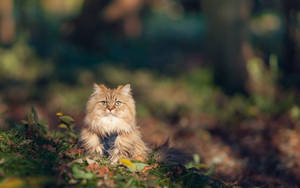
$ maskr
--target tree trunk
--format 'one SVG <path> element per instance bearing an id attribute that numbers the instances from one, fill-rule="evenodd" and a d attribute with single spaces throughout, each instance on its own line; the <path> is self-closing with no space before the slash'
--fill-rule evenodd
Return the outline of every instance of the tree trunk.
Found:
<path id="1" fill-rule="evenodd" d="M 285 31 L 283 51 L 283 55 L 279 62 L 282 69 L 284 73 L 283 81 L 286 85 L 291 86 L 296 86 L 300 87 L 300 29 L 297 25 L 297 14 L 300 8 L 300 1 L 288 0 L 284 0 L 283 2 L 282 0 L 283 6 L 283 12 L 285 24 L 284 26 Z"/>
<path id="2" fill-rule="evenodd" d="M 206 16 L 209 29 L 208 32 L 207 49 L 209 61 L 212 63 L 215 70 L 215 80 L 217 84 L 221 85 L 226 93 L 231 94 L 238 92 L 245 93 L 246 91 L 247 72 L 246 65 L 246 61 L 243 56 L 242 49 L 247 36 L 247 21 L 249 13 L 249 2 L 246 0 L 232 0 L 228 1 L 210 0 L 202 0 L 202 6 L 205 17 Z"/>
<path id="3" fill-rule="evenodd" d="M 13 42 L 15 37 L 15 22 L 13 16 L 13 1 L 11 0 L 1 0 L 0 3 L 0 43 L 5 44 L 9 44 Z"/>
<path id="4" fill-rule="evenodd" d="M 69 23 L 69 27 L 72 28 L 70 32 L 71 33 L 67 33 L 67 37 L 71 39 L 74 43 L 81 45 L 87 48 L 100 48 L 101 44 L 98 44 L 96 40 L 97 36 L 101 38 L 101 35 L 103 35 L 108 26 L 103 22 L 101 15 L 102 14 L 104 9 L 108 4 L 111 1 L 105 0 L 85 0 L 83 6 L 81 13 L 73 20 Z"/>

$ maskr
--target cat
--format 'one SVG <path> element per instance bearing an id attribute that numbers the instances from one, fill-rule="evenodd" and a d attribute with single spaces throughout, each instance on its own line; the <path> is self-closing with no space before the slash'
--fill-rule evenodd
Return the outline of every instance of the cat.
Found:
<path id="1" fill-rule="evenodd" d="M 141 138 L 141 134 L 139 128 L 136 124 L 136 115 L 135 102 L 132 96 L 130 84 L 122 85 L 119 86 L 115 89 L 110 89 L 103 85 L 94 84 L 94 90 L 87 103 L 86 114 L 84 121 L 84 125 L 80 135 L 80 141 L 87 152 L 99 158 L 107 157 L 113 165 L 120 162 L 118 161 L 123 158 L 130 159 L 135 159 L 146 160 L 151 150 L 148 147 Z"/>

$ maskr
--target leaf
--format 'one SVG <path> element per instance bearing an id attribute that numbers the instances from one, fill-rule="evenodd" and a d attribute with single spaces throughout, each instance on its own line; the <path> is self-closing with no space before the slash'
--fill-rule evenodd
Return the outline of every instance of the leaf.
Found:
<path id="1" fill-rule="evenodd" d="M 96 163 L 96 161 L 91 159 L 90 160 L 87 156 L 86 160 L 89 165 L 92 164 Z"/>
<path id="2" fill-rule="evenodd" d="M 76 138 L 78 136 L 72 132 L 69 132 L 69 136 L 73 137 L 71 138 Z"/>
<path id="3" fill-rule="evenodd" d="M 208 165 L 203 163 L 198 163 L 200 164 L 195 164 L 195 167 L 198 168 L 209 168 L 209 166 Z"/>
<path id="4" fill-rule="evenodd" d="M 111 174 L 112 176 L 112 173 L 109 173 L 110 171 L 108 167 L 104 166 L 100 167 L 98 163 L 95 163 L 88 165 L 88 167 L 86 167 L 86 169 L 87 171 L 95 173 L 97 177 L 102 177 L 106 175 L 110 175 Z"/>
<path id="5" fill-rule="evenodd" d="M 214 165 L 204 174 L 208 176 L 214 174 L 214 173 L 216 169 L 216 165 Z"/>
<path id="6" fill-rule="evenodd" d="M 77 165 L 74 165 L 72 168 L 72 170 L 74 178 L 79 179 L 79 178 L 86 179 L 92 179 L 94 175 L 92 175 L 94 174 L 90 172 L 86 172 L 80 169 L 81 168 Z"/>
<path id="7" fill-rule="evenodd" d="M 34 120 L 33 113 L 28 113 L 27 117 L 28 121 L 28 124 L 33 124 L 34 122 Z"/>
<path id="8" fill-rule="evenodd" d="M 52 181 L 53 181 L 52 178 L 47 177 L 43 176 L 38 176 L 34 177 L 30 177 L 26 178 L 26 182 L 29 184 L 25 187 L 42 187 L 42 185 L 44 185 Z"/>
<path id="9" fill-rule="evenodd" d="M 136 156 L 135 156 L 133 160 L 144 162 L 146 161 L 145 157 L 144 157 L 140 155 Z"/>
<path id="10" fill-rule="evenodd" d="M 141 171 L 142 173 L 146 173 L 150 171 L 150 170 L 158 167 L 158 163 L 155 163 L 155 164 L 147 166 L 144 167 Z"/>
<path id="11" fill-rule="evenodd" d="M 69 163 L 68 162 L 68 166 L 70 166 L 75 163 L 80 163 L 80 164 L 84 163 L 83 159 L 79 158 L 80 159 L 76 159 L 72 161 Z"/>
<path id="12" fill-rule="evenodd" d="M 38 124 L 39 122 L 39 126 L 40 125 L 43 127 L 47 128 L 47 121 L 45 120 L 39 120 Z"/>
<path id="13" fill-rule="evenodd" d="M 130 160 L 126 159 L 120 159 L 120 162 L 124 165 L 130 170 L 128 171 L 134 172 L 138 169 L 137 168 Z"/>
<path id="14" fill-rule="evenodd" d="M 35 107 L 32 107 L 32 111 L 33 117 L 35 122 L 38 123 L 38 115 L 35 109 L 33 108 Z"/>
<path id="15" fill-rule="evenodd" d="M 130 178 L 127 183 L 124 187 L 127 188 L 128 187 L 133 183 L 134 179 L 132 178 Z"/>
<path id="16" fill-rule="evenodd" d="M 99 168 L 99 164 L 95 163 L 91 163 L 93 164 L 89 164 L 86 168 L 86 170 L 90 172 L 94 172 L 95 174 L 95 169 L 98 169 Z"/>
<path id="17" fill-rule="evenodd" d="M 147 164 L 143 163 L 134 163 L 135 167 L 136 165 L 136 169 L 137 171 L 141 171 L 147 166 L 149 166 Z"/>
<path id="18" fill-rule="evenodd" d="M 97 177 L 102 177 L 109 173 L 110 172 L 108 167 L 104 166 L 102 166 L 102 167 L 97 169 L 96 171 Z M 111 175 L 113 174 L 111 173 L 110 173 Z"/>
<path id="19" fill-rule="evenodd" d="M 72 123 L 73 121 L 74 123 L 74 119 L 72 117 L 68 116 L 60 116 L 59 119 L 64 122 L 68 124 Z"/>
<path id="20" fill-rule="evenodd" d="M 0 187 L 5 188 L 20 188 L 24 187 L 26 183 L 25 182 L 23 179 L 15 177 L 12 177 L 4 179 L 0 185 Z"/>
<path id="21" fill-rule="evenodd" d="M 63 113 L 61 112 L 56 113 L 57 116 L 63 116 Z"/>
<path id="22" fill-rule="evenodd" d="M 57 126 L 60 128 L 67 129 L 68 128 L 66 124 L 65 124 L 62 123 Z"/>
<path id="23" fill-rule="evenodd" d="M 144 163 L 138 162 L 131 162 L 130 160 L 126 159 L 120 159 L 120 162 L 123 164 L 132 172 L 142 171 L 146 166 L 147 166 L 149 165 Z"/>
<path id="24" fill-rule="evenodd" d="M 70 179 L 68 183 L 71 184 L 76 184 L 78 181 L 74 179 Z"/>
<path id="25" fill-rule="evenodd" d="M 193 159 L 195 163 L 199 163 L 200 162 L 200 158 L 198 154 L 194 154 L 193 157 Z"/>
<path id="26" fill-rule="evenodd" d="M 65 152 L 65 154 L 71 157 L 75 155 L 78 155 L 83 153 L 83 150 L 80 148 L 71 148 Z"/>
<path id="27" fill-rule="evenodd" d="M 21 123 L 25 125 L 28 124 L 28 121 L 24 120 L 21 120 Z"/>

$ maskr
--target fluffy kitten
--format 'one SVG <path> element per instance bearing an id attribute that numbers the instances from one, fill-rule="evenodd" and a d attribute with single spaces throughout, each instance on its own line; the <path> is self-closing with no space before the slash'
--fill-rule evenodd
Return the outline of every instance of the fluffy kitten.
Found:
<path id="1" fill-rule="evenodd" d="M 100 158 L 104 156 L 108 157 L 112 163 L 117 163 L 122 158 L 132 159 L 139 158 L 146 159 L 149 152 L 150 151 L 143 141 L 142 141 L 140 132 L 136 124 L 136 117 L 135 103 L 131 93 L 131 89 L 129 84 L 125 85 L 126 86 L 121 85 L 114 89 L 107 88 L 103 85 L 94 84 L 94 90 L 87 104 L 87 110 L 85 120 L 85 125 L 81 132 L 80 139 L 85 149 L 90 153 Z"/>

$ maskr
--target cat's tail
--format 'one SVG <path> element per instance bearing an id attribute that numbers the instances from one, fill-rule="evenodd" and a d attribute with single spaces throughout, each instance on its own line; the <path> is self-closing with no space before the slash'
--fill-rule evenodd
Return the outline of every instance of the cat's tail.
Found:
<path id="1" fill-rule="evenodd" d="M 170 146 L 170 142 L 168 138 L 162 145 L 158 146 L 153 150 L 154 152 L 154 156 L 157 161 L 161 163 L 163 163 L 167 165 L 183 165 L 191 161 L 192 159 L 191 154 L 183 150 L 175 148 Z"/>

